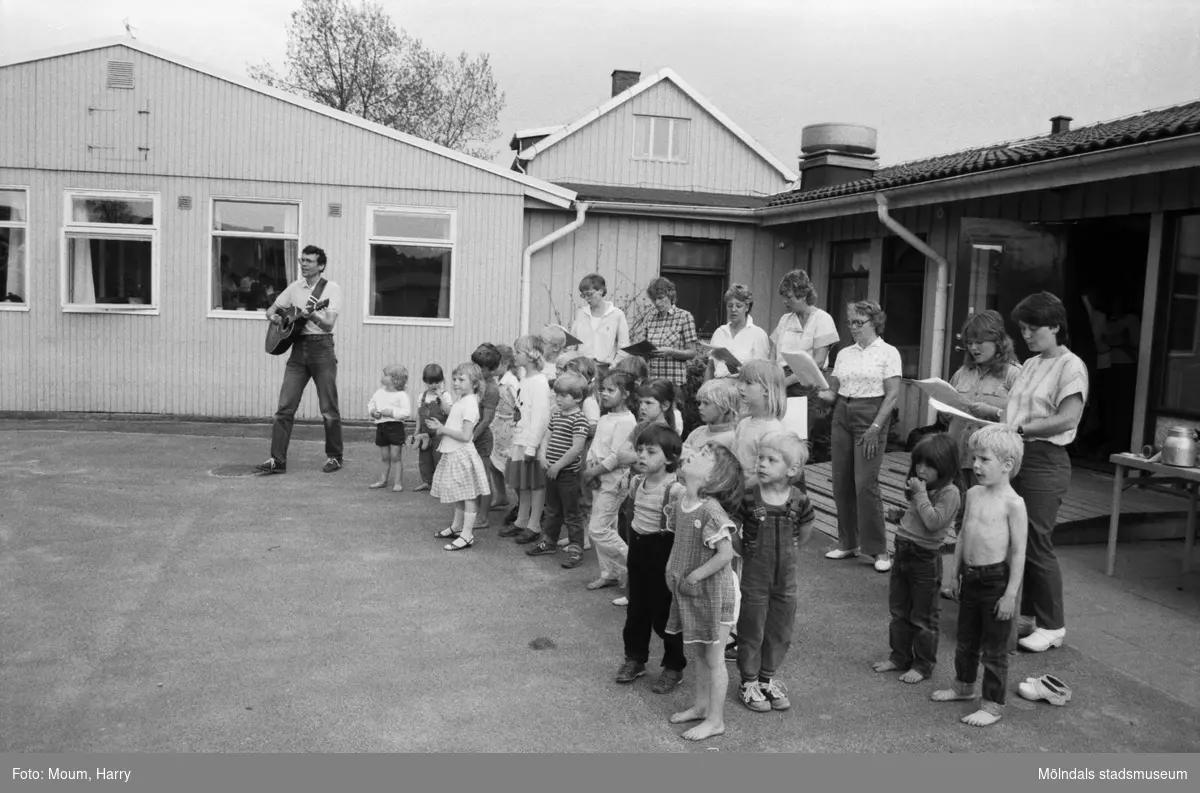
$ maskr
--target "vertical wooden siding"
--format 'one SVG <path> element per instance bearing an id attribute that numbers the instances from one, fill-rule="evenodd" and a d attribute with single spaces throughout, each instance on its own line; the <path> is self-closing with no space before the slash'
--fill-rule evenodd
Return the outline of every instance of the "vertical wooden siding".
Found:
<path id="1" fill-rule="evenodd" d="M 266 417 L 273 413 L 286 357 L 268 357 L 262 350 L 264 320 L 208 317 L 210 255 L 209 206 L 211 195 L 301 200 L 301 244 L 318 244 L 329 253 L 328 276 L 343 287 L 345 306 L 336 328 L 341 406 L 346 418 L 365 418 L 365 406 L 385 363 L 400 362 L 411 370 L 410 389 L 415 396 L 421 366 L 432 361 L 449 368 L 465 360 L 481 341 L 510 341 L 517 334 L 518 314 L 503 307 L 517 305 L 522 241 L 522 200 L 518 197 L 391 189 L 0 169 L 0 183 L 30 184 L 30 312 L 0 312 L 0 370 L 10 375 L 0 379 L 0 410 L 129 412 L 228 417 Z M 138 190 L 160 193 L 160 312 L 158 316 L 63 313 L 59 307 L 62 195 L 66 188 Z M 366 207 L 369 202 L 451 207 L 458 211 L 458 234 L 454 257 L 454 326 L 434 327 L 364 324 L 367 272 Z M 301 405 L 300 417 L 320 417 L 311 388 Z M 192 210 L 177 210 L 176 198 L 182 194 L 193 197 Z M 327 203 L 342 203 L 341 218 L 327 217 Z"/>
<path id="2" fill-rule="evenodd" d="M 781 174 L 670 81 L 664 80 L 537 155 L 529 166 L 529 174 L 551 181 L 759 195 L 769 195 L 785 190 L 789 183 Z M 669 163 L 633 159 L 635 115 L 653 115 L 690 119 L 689 157 L 686 163 Z"/>

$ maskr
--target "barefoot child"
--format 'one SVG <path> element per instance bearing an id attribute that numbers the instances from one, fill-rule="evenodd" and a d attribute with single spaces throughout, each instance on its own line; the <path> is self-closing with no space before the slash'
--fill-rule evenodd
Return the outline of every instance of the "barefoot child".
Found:
<path id="1" fill-rule="evenodd" d="M 572 569 L 582 563 L 583 529 L 579 513 L 580 484 L 578 474 L 590 425 L 580 409 L 588 385 L 580 374 L 563 371 L 553 385 L 556 407 L 537 453 L 537 459 L 545 475 L 545 513 L 541 523 L 541 539 L 525 551 L 530 557 L 555 554 L 560 533 L 565 525 L 569 542 L 566 548 L 566 559 L 560 564 L 563 568 Z"/>
<path id="2" fill-rule="evenodd" d="M 440 422 L 444 421 L 452 406 L 450 394 L 445 390 L 443 369 L 438 364 L 432 363 L 423 367 L 422 380 L 425 385 L 425 390 L 418 399 L 418 425 L 412 440 L 418 451 L 418 460 L 421 483 L 415 490 L 420 491 L 430 489 L 440 456 L 437 450 L 438 440 L 429 425 L 429 419 L 433 418 Z"/>
<path id="3" fill-rule="evenodd" d="M 958 642 L 955 657 L 955 679 L 952 688 L 934 691 L 930 697 L 935 701 L 974 700 L 978 695 L 975 684 L 981 657 L 984 669 L 981 708 L 960 720 L 971 726 L 989 726 L 1001 718 L 1007 684 L 1009 633 L 1024 570 L 1028 524 L 1024 500 L 1013 490 L 1009 479 L 1019 471 L 1023 455 L 1023 440 L 1011 426 L 987 425 L 973 434 L 969 443 L 975 458 L 973 469 L 978 485 L 968 490 L 963 525 L 957 540 L 951 575 L 952 587 L 959 598 Z"/>
<path id="4" fill-rule="evenodd" d="M 736 618 L 738 588 L 730 565 L 734 557 L 733 538 L 738 532 L 728 513 L 739 508 L 744 489 L 744 476 L 734 454 L 725 446 L 714 442 L 701 447 L 681 468 L 685 491 L 673 511 L 674 543 L 666 568 L 666 578 L 672 593 L 670 613 L 666 628 L 667 634 L 682 634 L 683 644 L 693 646 L 699 665 L 692 708 L 672 714 L 669 720 L 674 724 L 700 720 L 700 724 L 684 732 L 682 738 L 697 741 L 724 733 L 723 706 L 729 683 L 723 653 Z"/>
<path id="5" fill-rule="evenodd" d="M 630 405 L 634 383 L 633 375 L 614 369 L 602 382 L 600 393 L 601 404 L 607 411 L 599 420 L 581 482 L 583 489 L 595 488 L 592 511 L 587 530 L 599 564 L 599 577 L 587 585 L 587 589 L 594 590 L 623 584 L 626 577 L 627 545 L 617 532 L 617 516 L 626 494 L 625 483 L 628 466 L 620 462 L 621 453 L 633 449 L 631 434 L 636 424 Z"/>
<path id="6" fill-rule="evenodd" d="M 782 666 L 792 641 L 798 598 L 797 556 L 799 548 L 810 539 L 816 514 L 804 488 L 801 473 L 807 460 L 807 444 L 792 432 L 774 431 L 758 438 L 754 485 L 747 490 L 741 506 L 742 536 L 741 608 L 737 628 L 737 663 L 741 679 L 739 698 L 748 709 L 757 712 L 788 709 L 790 705 L 785 686 L 774 677 Z"/>
<path id="7" fill-rule="evenodd" d="M 405 440 L 404 420 L 411 416 L 411 403 L 405 389 L 409 378 L 405 366 L 393 364 L 384 368 L 380 387 L 368 402 L 368 412 L 376 425 L 376 444 L 381 450 L 382 469 L 380 479 L 368 486 L 374 490 L 388 485 L 394 470 L 394 492 L 403 492 L 402 461 L 402 450 Z"/>
<path id="8" fill-rule="evenodd" d="M 445 424 L 432 417 L 428 420 L 431 430 L 440 435 L 439 450 L 441 457 L 433 479 L 431 494 L 444 504 L 455 503 L 454 519 L 451 526 L 436 533 L 435 537 L 453 540 L 443 548 L 448 551 L 460 551 L 472 547 L 478 497 L 489 495 L 490 489 L 485 470 L 472 441 L 474 427 L 480 417 L 479 398 L 484 388 L 482 371 L 475 363 L 463 363 L 453 370 L 453 389 L 458 398 L 452 407 Z"/>
<path id="9" fill-rule="evenodd" d="M 747 490 L 755 485 L 759 440 L 768 433 L 783 429 L 781 421 L 787 409 L 787 399 L 782 370 L 773 361 L 753 360 L 745 363 L 738 375 L 739 393 L 747 416 L 738 423 L 735 433 L 734 450 L 747 478 Z"/>
<path id="10" fill-rule="evenodd" d="M 540 538 L 540 526 L 546 494 L 544 473 L 536 459 L 537 451 L 549 422 L 550 414 L 551 392 L 546 376 L 542 372 L 542 342 L 538 336 L 527 335 L 518 338 L 514 346 L 514 363 L 524 369 L 524 376 L 518 387 L 514 429 L 507 474 L 509 482 L 518 495 L 518 513 L 511 525 L 497 534 L 503 537 L 516 537 L 516 541 L 523 544 L 535 541 Z"/>
<path id="11" fill-rule="evenodd" d="M 961 501 L 958 477 L 958 452 L 956 442 L 946 433 L 935 433 L 922 438 L 913 449 L 908 482 L 909 504 L 895 531 L 895 550 L 889 584 L 889 605 L 891 616 L 889 639 L 891 651 L 889 658 L 872 665 L 875 672 L 902 671 L 901 682 L 915 684 L 930 677 L 937 660 L 939 613 L 939 590 L 942 579 L 941 545 L 956 519 Z"/>
<path id="12" fill-rule="evenodd" d="M 629 683 L 646 674 L 652 631 L 661 637 L 664 645 L 663 670 L 652 688 L 655 693 L 666 694 L 679 685 L 686 662 L 681 635 L 666 632 L 672 597 L 666 583 L 665 573 L 674 538 L 667 525 L 667 517 L 684 488 L 676 480 L 675 471 L 682 443 L 677 433 L 669 427 L 651 424 L 640 432 L 635 441 L 639 474 L 631 481 L 630 494 L 622 508 L 628 527 L 628 605 L 623 633 L 625 660 L 616 675 L 616 683 Z"/>

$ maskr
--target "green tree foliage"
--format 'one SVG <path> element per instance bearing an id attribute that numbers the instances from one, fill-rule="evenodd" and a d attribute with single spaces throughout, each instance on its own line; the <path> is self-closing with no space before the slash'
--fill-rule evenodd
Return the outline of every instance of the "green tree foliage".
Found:
<path id="1" fill-rule="evenodd" d="M 469 57 L 465 52 L 454 58 L 425 47 L 420 40 L 397 28 L 381 6 L 366 1 L 356 8 L 346 0 L 303 0 L 301 8 L 293 13 L 287 32 L 287 55 L 282 75 L 269 64 L 249 65 L 249 74 L 257 81 L 438 144 L 489 160 L 493 154 L 485 145 L 499 135 L 498 118 L 505 104 L 505 94 L 499 91 L 486 54 Z"/>

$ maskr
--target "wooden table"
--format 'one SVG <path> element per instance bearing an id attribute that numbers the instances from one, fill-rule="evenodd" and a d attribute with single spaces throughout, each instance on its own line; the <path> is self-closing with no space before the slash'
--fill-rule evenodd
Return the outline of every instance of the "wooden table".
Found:
<path id="1" fill-rule="evenodd" d="M 1106 574 L 1112 577 L 1114 570 L 1119 520 L 1126 469 L 1136 469 L 1150 472 L 1153 480 L 1168 479 L 1183 483 L 1189 492 L 1189 506 L 1186 522 L 1185 542 L 1182 569 L 1185 574 L 1190 571 L 1196 531 L 1197 507 L 1197 491 L 1200 487 L 1200 469 L 1178 467 L 1150 461 L 1137 455 L 1126 453 L 1110 455 L 1110 461 L 1115 465 L 1115 471 L 1107 551 Z"/>

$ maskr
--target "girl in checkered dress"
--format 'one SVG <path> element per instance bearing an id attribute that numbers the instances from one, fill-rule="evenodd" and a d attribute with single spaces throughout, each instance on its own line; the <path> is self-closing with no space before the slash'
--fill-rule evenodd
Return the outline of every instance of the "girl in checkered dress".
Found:
<path id="1" fill-rule="evenodd" d="M 454 369 L 452 378 L 453 390 L 457 398 L 444 425 L 434 417 L 427 420 L 432 430 L 440 435 L 439 451 L 442 456 L 434 475 L 431 494 L 445 504 L 454 503 L 456 507 L 452 525 L 436 533 L 437 538 L 452 539 L 444 548 L 448 551 L 465 550 L 473 545 L 473 534 L 477 511 L 477 498 L 491 494 L 488 476 L 472 440 L 474 426 L 480 419 L 480 398 L 485 386 L 482 371 L 475 363 L 464 363 Z"/>
<path id="2" fill-rule="evenodd" d="M 686 492 L 676 503 L 668 528 L 673 524 L 675 537 L 665 574 L 672 596 L 666 633 L 682 633 L 683 644 L 692 646 L 702 671 L 696 675 L 694 706 L 671 716 L 670 723 L 702 722 L 683 733 L 685 739 L 696 741 L 724 733 L 723 706 L 729 681 L 723 653 L 737 619 L 739 589 L 731 567 L 737 530 L 728 513 L 737 511 L 744 493 L 744 474 L 735 454 L 725 446 L 712 441 L 701 448 L 680 468 Z"/>

